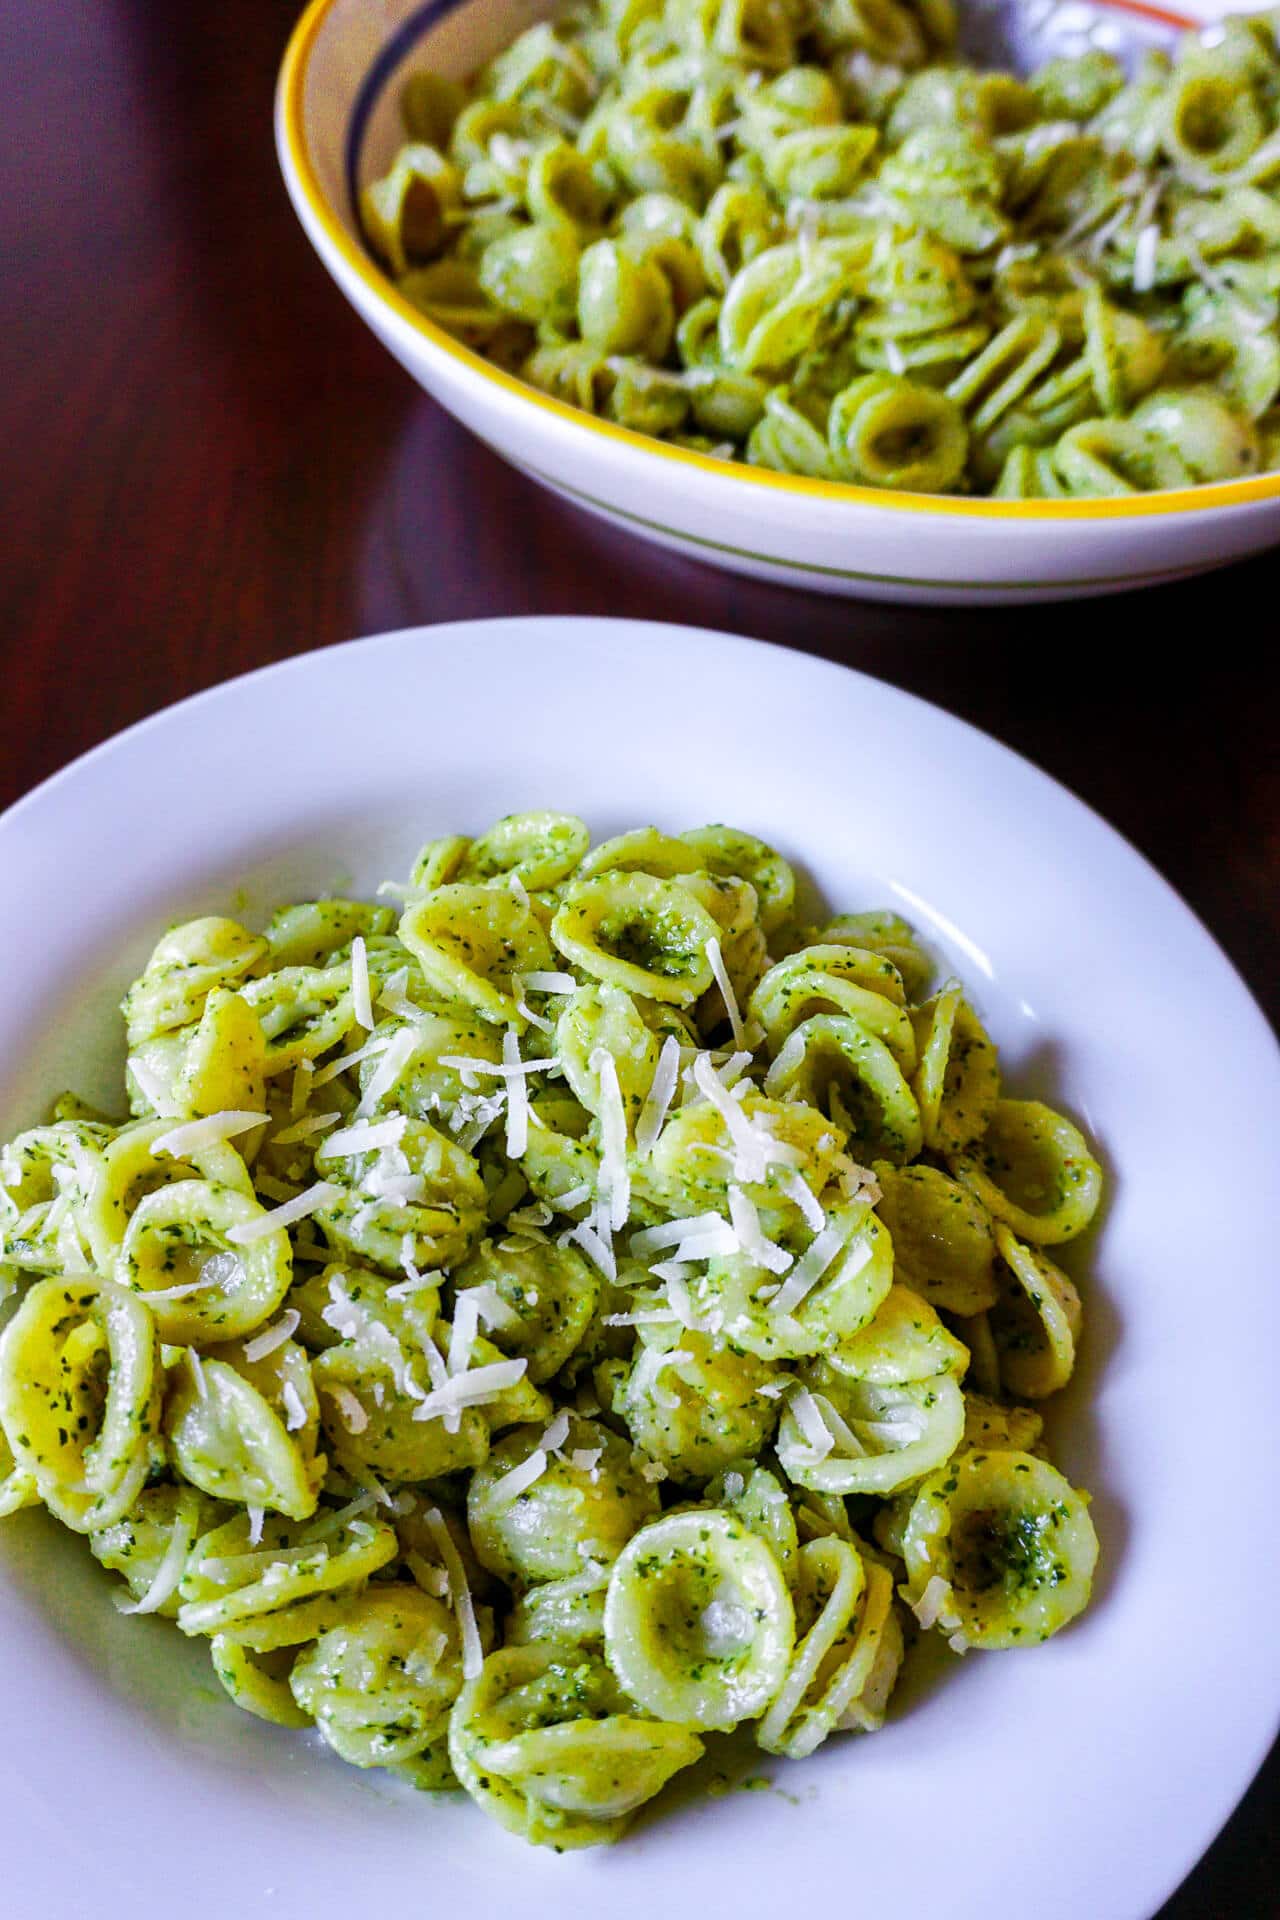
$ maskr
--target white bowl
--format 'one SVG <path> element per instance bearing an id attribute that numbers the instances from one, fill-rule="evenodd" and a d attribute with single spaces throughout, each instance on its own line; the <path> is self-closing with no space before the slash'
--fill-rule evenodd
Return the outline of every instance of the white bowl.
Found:
<path id="1" fill-rule="evenodd" d="M 946 714 L 844 669 L 787 651 L 680 628 L 559 618 L 419 629 L 296 658 L 172 708 L 79 761 L 0 820 L 0 1138 L 8 1138 L 61 1085 L 115 1103 L 123 1064 L 118 999 L 161 928 L 184 914 L 228 910 L 259 924 L 274 902 L 405 875 L 419 842 L 532 804 L 579 809 L 599 835 L 654 817 L 663 828 L 728 818 L 796 855 L 835 905 L 891 904 L 915 922 L 969 986 L 1000 1047 L 1009 1086 L 1059 1100 L 1102 1146 L 1111 1186 L 1102 1232 L 1066 1254 L 1085 1291 L 1086 1335 L 1079 1376 L 1052 1414 L 1052 1447 L 1071 1478 L 1090 1487 L 1104 1556 L 1093 1607 L 1065 1634 L 1029 1653 L 971 1655 L 904 1682 L 884 1732 L 834 1741 L 805 1763 L 756 1761 L 778 1790 L 673 1801 L 614 1849 L 556 1859 L 503 1833 L 465 1800 L 437 1802 L 342 1764 L 313 1737 L 267 1727 L 235 1709 L 211 1680 L 207 1652 L 161 1620 L 121 1619 L 84 1545 L 33 1511 L 0 1522 L 0 1909 L 8 1920 L 333 1920 L 353 1914 L 561 1920 L 566 1913 L 769 1920 L 830 1909 L 835 1888 L 853 1912 L 960 1920 L 1147 1920 L 1209 1842 L 1264 1754 L 1280 1703 L 1280 1641 L 1270 1623 L 1280 1573 L 1274 1512 L 1280 1417 L 1277 1399 L 1280 1065 L 1260 1013 L 1210 938 L 1141 858 L 1087 809 L 1027 763 Z"/>
<path id="2" fill-rule="evenodd" d="M 534 20 L 555 10 L 554 0 L 314 0 L 295 30 L 282 68 L 277 99 L 277 143 L 286 182 L 297 213 L 321 258 L 351 303 L 415 380 L 507 460 L 581 506 L 656 542 L 740 572 L 833 593 L 881 599 L 957 603 L 1018 602 L 1090 595 L 1192 575 L 1280 541 L 1280 474 L 1119 500 L 1005 502 L 911 495 L 782 475 L 682 450 L 593 417 L 530 387 L 463 346 L 410 305 L 372 259 L 361 238 L 351 191 L 384 171 L 400 139 L 396 100 L 404 73 L 427 64 L 451 76 L 465 77 Z M 1022 67 L 1088 41 L 1121 49 L 1170 41 L 1186 20 L 1142 6 L 1075 0 L 968 0 L 971 33 L 990 52 L 1001 48 Z"/>

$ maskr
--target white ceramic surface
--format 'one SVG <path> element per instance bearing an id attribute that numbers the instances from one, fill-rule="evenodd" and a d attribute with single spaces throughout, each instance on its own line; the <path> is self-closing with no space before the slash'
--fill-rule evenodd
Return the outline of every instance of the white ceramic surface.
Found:
<path id="1" fill-rule="evenodd" d="M 1280 541 L 1280 475 L 1117 501 L 1027 502 L 939 499 L 783 476 L 677 449 L 590 417 L 497 370 L 432 324 L 401 297 L 364 249 L 348 191 L 347 161 L 361 185 L 383 172 L 400 139 L 396 99 L 403 74 L 424 64 L 460 78 L 472 72 L 532 20 L 555 10 L 552 0 L 314 0 L 293 35 L 277 95 L 277 142 L 288 191 L 308 236 L 344 294 L 415 380 L 499 453 L 578 504 L 652 540 L 737 571 L 833 593 L 939 603 L 1017 602 L 1096 594 L 1197 573 Z M 1128 0 L 968 0 L 962 9 L 976 53 L 1025 65 L 1096 42 L 1129 55 L 1140 45 L 1172 42 L 1177 16 Z M 1224 0 L 1186 0 L 1181 15 L 1207 19 L 1225 10 Z"/>
<path id="2" fill-rule="evenodd" d="M 559 1920 L 567 1912 L 763 1920 L 830 1909 L 835 1887 L 853 1911 L 951 1920 L 1147 1920 L 1209 1842 L 1265 1752 L 1280 1701 L 1274 1356 L 1280 1350 L 1275 1143 L 1280 1136 L 1280 1061 L 1260 1013 L 1206 932 L 1140 857 L 1086 808 L 1030 765 L 943 712 L 832 664 L 720 635 L 602 620 L 537 619 L 418 629 L 300 657 L 165 711 L 76 763 L 0 819 L 0 1137 L 6 1137 L 61 1085 L 109 1097 L 123 1065 L 116 1001 L 162 927 L 180 915 L 220 909 L 256 919 L 278 900 L 403 874 L 421 840 L 529 805 L 578 809 L 600 835 L 649 819 L 668 827 L 727 818 L 799 857 L 835 906 L 893 905 L 917 923 L 964 979 L 998 1040 L 1011 1088 L 1049 1094 L 1084 1121 L 1109 1165 L 1104 1228 L 1066 1261 L 1084 1280 L 1088 1334 L 1080 1376 L 1051 1417 L 1054 1449 L 1069 1475 L 1093 1488 L 1104 1557 L 1095 1606 L 1074 1628 L 1035 1652 L 969 1656 L 905 1683 L 888 1728 L 869 1740 L 834 1740 L 808 1763 L 771 1765 L 780 1789 L 678 1804 L 611 1851 L 556 1858 L 509 1838 L 466 1802 L 432 1802 L 241 1714 L 212 1685 L 205 1652 L 160 1620 L 123 1620 L 82 1544 L 32 1512 L 0 1522 L 0 1914 L 18 1920 L 350 1920 L 351 1914 Z"/>

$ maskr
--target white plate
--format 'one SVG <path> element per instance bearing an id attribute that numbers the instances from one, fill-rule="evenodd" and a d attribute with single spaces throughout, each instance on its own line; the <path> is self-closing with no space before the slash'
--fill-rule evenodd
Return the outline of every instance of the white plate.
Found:
<path id="1" fill-rule="evenodd" d="M 0 1057 L 11 1072 L 0 1124 L 9 1133 L 61 1083 L 105 1093 L 121 1066 L 113 1003 L 164 923 L 195 910 L 262 911 L 272 898 L 403 874 L 420 840 L 528 805 L 575 808 L 602 834 L 651 818 L 667 826 L 727 818 L 801 857 L 836 906 L 892 903 L 918 923 L 966 979 L 998 1039 L 1013 1089 L 1048 1090 L 1084 1120 L 1109 1163 L 1112 1193 L 1102 1234 L 1083 1252 L 1088 1338 L 1084 1371 L 1054 1421 L 1055 1450 L 1069 1474 L 1093 1487 L 1105 1558 L 1095 1606 L 1075 1628 L 1033 1654 L 971 1656 L 906 1696 L 885 1732 L 776 1769 L 780 1790 L 705 1799 L 644 1826 L 616 1850 L 558 1858 L 511 1840 L 466 1803 L 433 1802 L 332 1761 L 306 1738 L 265 1728 L 216 1695 L 202 1652 L 161 1621 L 121 1620 L 83 1546 L 31 1513 L 0 1524 L 0 1905 L 17 1920 L 222 1920 L 228 1911 L 291 1920 L 409 1911 L 473 1920 L 510 1910 L 529 1920 L 600 1908 L 626 1920 L 717 1911 L 741 1920 L 811 1912 L 841 1886 L 856 1911 L 985 1920 L 1025 1909 L 1041 1920 L 1145 1920 L 1190 1868 L 1238 1799 L 1273 1734 L 1280 1691 L 1274 1472 L 1280 1428 L 1273 1373 L 1280 1342 L 1274 1144 L 1280 1136 L 1280 1070 L 1263 1018 L 1205 931 L 1131 847 L 1046 776 L 957 720 L 873 681 L 807 657 L 693 630 L 598 620 L 535 619 L 420 629 L 300 657 L 171 708 L 79 761 L 0 820 Z"/>

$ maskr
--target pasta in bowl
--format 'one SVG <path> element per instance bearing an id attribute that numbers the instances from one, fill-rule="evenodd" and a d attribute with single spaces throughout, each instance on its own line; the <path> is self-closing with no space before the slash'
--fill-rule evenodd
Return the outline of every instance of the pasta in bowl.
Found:
<path id="1" fill-rule="evenodd" d="M 623 832 L 594 845 L 576 816 L 534 811 L 425 844 L 393 907 L 334 897 L 279 908 L 260 933 L 216 913 L 171 928 L 125 996 L 127 1114 L 115 1119 L 68 1093 L 0 1152 L 0 1275 L 17 1302 L 0 1340 L 0 1515 L 41 1503 L 123 1582 L 116 1604 L 208 1643 L 216 1680 L 258 1720 L 316 1732 L 348 1763 L 467 1793 L 504 1828 L 561 1852 L 607 1842 L 717 1735 L 748 1727 L 763 1753 L 801 1760 L 834 1735 L 882 1727 L 910 1637 L 937 1631 L 955 1651 L 1034 1647 L 1086 1606 L 1099 1547 L 1087 1501 L 1048 1460 L 1039 1406 L 1071 1379 L 1083 1319 L 1079 1293 L 1048 1252 L 1088 1229 L 1099 1203 L 1102 1171 L 1073 1122 L 1039 1102 L 1006 1097 L 994 1047 L 957 979 L 939 981 L 911 926 L 891 911 L 807 915 L 786 857 L 727 826 Z"/>
<path id="2" fill-rule="evenodd" d="M 1202 39 L 1178 41 L 1173 17 L 1115 8 L 966 8 L 956 21 L 948 7 L 697 8 L 682 0 L 623 10 L 595 0 L 514 33 L 501 11 L 413 14 L 371 71 L 327 167 L 321 126 L 349 7 L 321 0 L 300 30 L 280 88 L 281 153 L 299 211 L 339 282 L 414 373 L 503 452 L 589 507 L 722 562 L 844 591 L 943 598 L 1091 591 L 1197 567 L 1267 543 L 1280 490 L 1273 409 L 1280 373 L 1274 278 L 1275 41 L 1268 19 L 1230 20 Z M 660 483 L 664 519 L 636 512 Z"/>

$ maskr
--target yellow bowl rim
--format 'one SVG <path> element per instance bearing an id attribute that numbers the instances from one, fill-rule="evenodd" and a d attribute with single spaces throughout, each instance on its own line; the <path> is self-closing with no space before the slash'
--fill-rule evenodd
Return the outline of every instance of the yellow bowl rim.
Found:
<path id="1" fill-rule="evenodd" d="M 279 74 L 276 99 L 278 135 L 301 194 L 326 239 L 370 293 L 437 350 L 526 405 L 537 407 L 578 431 L 595 434 L 627 450 L 657 456 L 700 471 L 721 482 L 778 491 L 804 498 L 916 513 L 995 520 L 1121 520 L 1213 510 L 1280 499 L 1280 472 L 1132 497 L 1071 500 L 1011 500 L 928 495 L 821 480 L 713 458 L 602 419 L 529 385 L 461 343 L 412 305 L 374 263 L 333 210 L 312 162 L 304 130 L 304 101 L 308 62 L 316 41 L 337 0 L 311 0 L 289 38 Z M 1203 24 L 1140 0 L 1098 0 L 1099 4 L 1189 30 Z"/>

